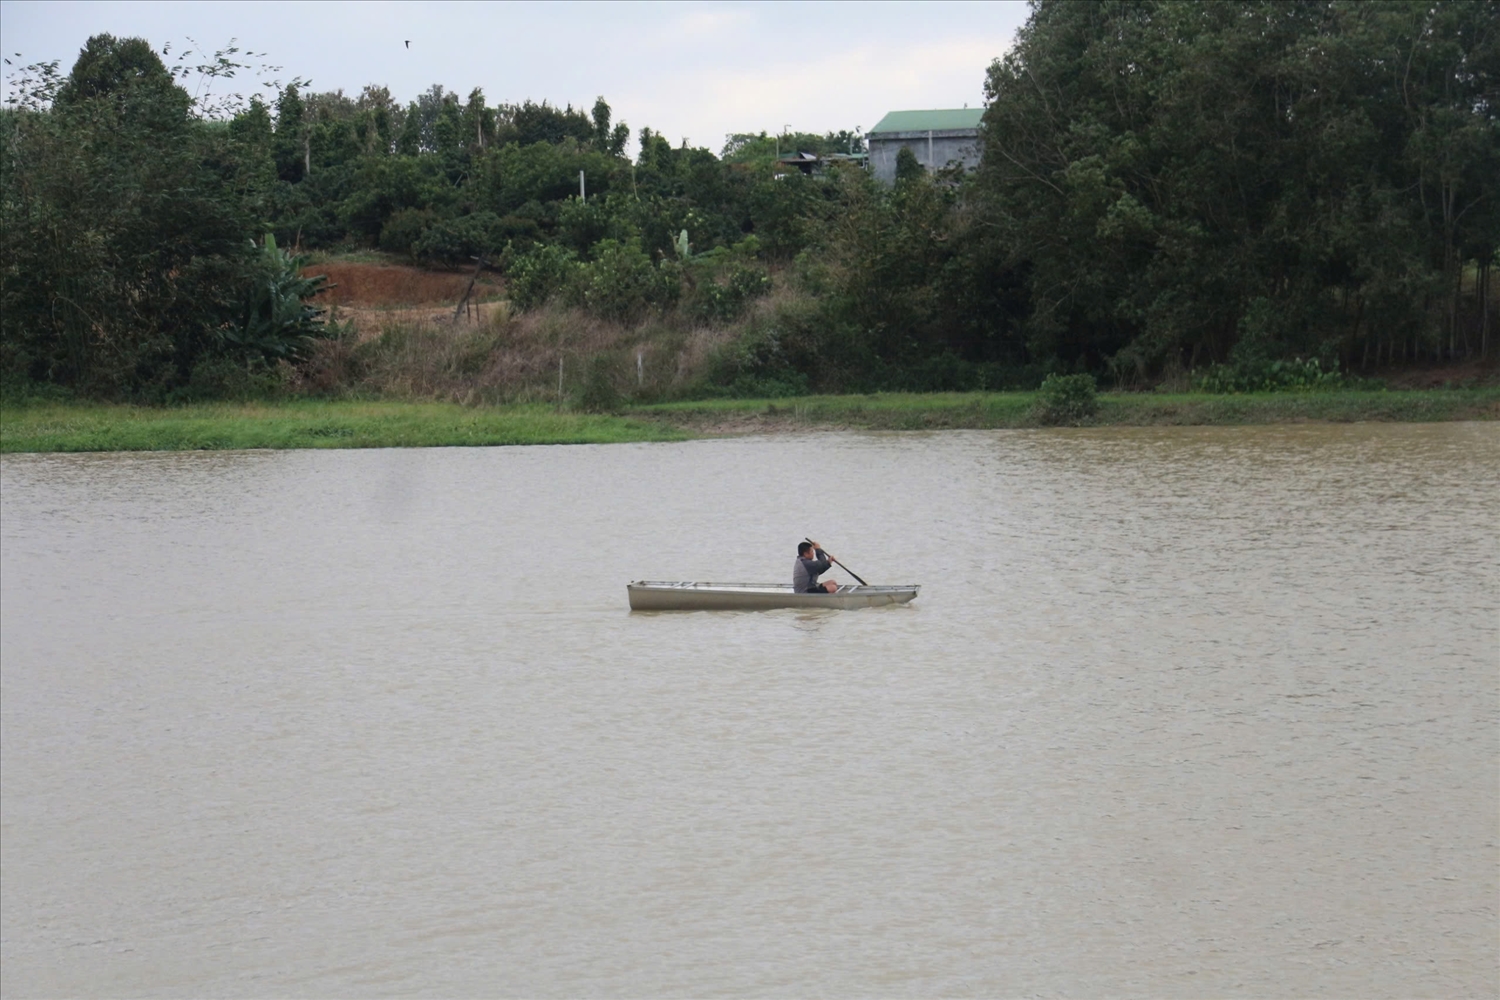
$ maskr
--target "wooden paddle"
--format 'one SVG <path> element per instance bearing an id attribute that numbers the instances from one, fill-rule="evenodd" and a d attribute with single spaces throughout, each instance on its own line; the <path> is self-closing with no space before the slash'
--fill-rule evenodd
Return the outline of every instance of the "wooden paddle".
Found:
<path id="1" fill-rule="evenodd" d="M 829 557 L 831 562 L 838 565 L 856 579 L 862 586 L 869 586 L 869 584 L 846 566 L 830 555 Z M 803 539 L 811 545 L 811 540 L 807 538 Z"/>

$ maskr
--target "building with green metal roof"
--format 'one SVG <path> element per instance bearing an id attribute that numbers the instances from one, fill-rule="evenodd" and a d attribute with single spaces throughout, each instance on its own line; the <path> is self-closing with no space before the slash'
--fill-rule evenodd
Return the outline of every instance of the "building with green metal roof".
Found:
<path id="1" fill-rule="evenodd" d="M 983 113 L 983 108 L 895 111 L 887 113 L 866 136 L 870 164 L 876 178 L 886 183 L 894 183 L 897 156 L 901 148 L 910 148 L 920 163 L 930 171 L 957 163 L 970 170 L 978 165 L 981 152 L 979 134 Z"/>
<path id="2" fill-rule="evenodd" d="M 893 111 L 888 113 L 871 129 L 871 133 L 893 133 L 918 131 L 975 130 L 979 128 L 983 114 L 983 108 L 965 109 Z"/>

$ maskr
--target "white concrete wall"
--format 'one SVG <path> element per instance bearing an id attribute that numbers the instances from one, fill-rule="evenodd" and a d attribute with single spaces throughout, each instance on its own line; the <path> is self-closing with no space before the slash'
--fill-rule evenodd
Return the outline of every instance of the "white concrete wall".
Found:
<path id="1" fill-rule="evenodd" d="M 867 136 L 871 168 L 876 179 L 887 184 L 894 183 L 897 155 L 902 147 L 910 148 L 918 161 L 930 171 L 943 168 L 951 162 L 962 163 L 966 169 L 973 169 L 979 165 L 981 152 L 977 130 L 943 130 L 930 133 L 923 132 L 873 133 Z"/>

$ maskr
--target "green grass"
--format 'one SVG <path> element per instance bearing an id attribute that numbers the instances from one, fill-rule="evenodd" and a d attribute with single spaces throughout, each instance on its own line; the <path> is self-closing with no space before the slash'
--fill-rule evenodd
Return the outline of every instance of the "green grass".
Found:
<path id="1" fill-rule="evenodd" d="M 8 400 L 0 410 L 0 453 L 26 452 L 473 446 L 680 440 L 690 436 L 824 428 L 899 430 L 1035 427 L 1035 393 L 893 393 L 772 400 L 713 400 L 634 407 L 621 417 L 562 412 L 541 405 L 483 406 L 393 401 L 289 401 L 207 404 L 162 408 L 40 400 Z M 1098 415 L 1087 422 L 1094 426 L 1215 425 L 1306 422 L 1500 420 L 1500 388 L 1375 392 L 1351 391 L 1233 395 L 1100 393 Z"/>
<path id="2" fill-rule="evenodd" d="M 701 434 L 821 427 L 904 430 L 958 428 L 1039 427 L 1034 410 L 1037 393 L 1009 393 L 956 393 L 819 396 L 772 400 L 739 399 L 673 403 L 634 408 L 629 413 Z M 1399 421 L 1404 422 L 1500 419 L 1500 387 L 1477 389 L 1402 391 L 1343 391 L 1231 395 L 1126 393 L 1100 393 L 1098 414 L 1085 423 L 1094 426 L 1216 425 L 1309 422 Z"/>
<path id="3" fill-rule="evenodd" d="M 557 411 L 545 406 L 469 407 L 445 403 L 310 401 L 210 404 L 163 408 L 81 403 L 40 403 L 0 407 L 0 452 L 46 452 L 469 446 L 680 440 L 687 434 L 662 423 Z"/>

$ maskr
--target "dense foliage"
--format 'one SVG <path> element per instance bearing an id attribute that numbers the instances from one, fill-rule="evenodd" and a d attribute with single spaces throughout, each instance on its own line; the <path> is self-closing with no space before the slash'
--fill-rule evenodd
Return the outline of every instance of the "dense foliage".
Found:
<path id="1" fill-rule="evenodd" d="M 1420 352 L 1450 356 L 1480 349 L 1483 319 L 1461 293 L 1464 270 L 1488 269 L 1500 244 L 1500 9 L 1491 3 L 1244 0 L 1212 3 L 1140 2 L 1070 3 L 1042 0 L 1008 56 L 989 69 L 984 165 L 977 181 L 989 245 L 1007 265 L 1024 270 L 1027 297 L 1024 332 L 1028 350 L 1131 376 L 1226 359 L 1252 367 L 1293 355 L 1349 365 Z"/>
<path id="2" fill-rule="evenodd" d="M 190 117 L 188 96 L 144 42 L 99 36 L 91 40 L 48 111 L 8 111 L 0 120 L 0 185 L 4 185 L 0 226 L 0 362 L 7 374 L 21 373 L 104 395 L 157 392 L 188 381 L 195 366 L 216 347 L 214 333 L 230 316 L 252 226 L 234 189 L 236 146 L 224 129 L 210 129 Z"/>
<path id="3" fill-rule="evenodd" d="M 1075 424 L 1091 417 L 1097 412 L 1096 384 L 1093 376 L 1087 373 L 1064 375 L 1053 373 L 1044 379 L 1039 389 L 1035 406 L 1035 411 L 1039 422 L 1047 425 Z"/>
<path id="4" fill-rule="evenodd" d="M 1420 4 L 1339 0 L 1108 0 L 1091 3 L 1037 0 L 1012 52 L 988 68 L 983 165 L 976 173 L 928 172 L 908 155 L 888 188 L 848 161 L 810 175 L 777 167 L 779 155 L 859 153 L 859 134 L 731 135 L 718 156 L 640 128 L 635 158 L 625 155 L 632 133 L 602 97 L 588 110 L 530 102 L 492 106 L 477 88 L 464 98 L 437 85 L 404 106 L 374 84 L 354 97 L 285 84 L 273 103 L 196 100 L 144 40 L 93 37 L 66 78 L 52 66 L 29 67 L 16 106 L 0 114 L 0 372 L 98 395 L 166 398 L 194 385 L 211 391 L 215 372 L 293 361 L 320 329 L 285 251 L 376 247 L 425 267 L 470 267 L 481 258 L 502 272 L 519 309 L 559 304 L 626 326 L 669 315 L 681 324 L 740 325 L 712 365 L 711 380 L 731 392 L 1034 387 L 1049 373 L 1087 372 L 1127 385 L 1194 368 L 1203 387 L 1323 386 L 1344 370 L 1416 357 L 1460 357 L 1489 351 L 1494 308 L 1483 293 L 1500 244 L 1500 126 L 1496 119 L 1500 21 L 1495 4 L 1457 0 Z M 230 77 L 237 65 L 222 53 L 199 72 Z M 750 305 L 781 285 L 790 293 L 752 310 Z"/>

